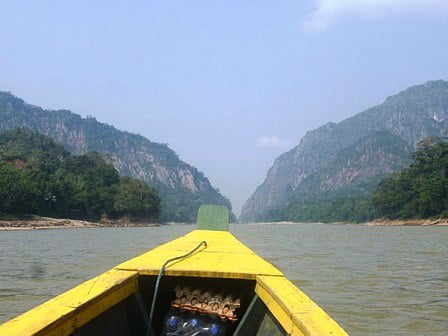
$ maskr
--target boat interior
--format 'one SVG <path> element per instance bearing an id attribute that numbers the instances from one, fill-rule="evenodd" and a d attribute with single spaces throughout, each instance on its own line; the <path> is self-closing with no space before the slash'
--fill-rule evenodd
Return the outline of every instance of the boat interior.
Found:
<path id="1" fill-rule="evenodd" d="M 148 326 L 148 310 L 154 297 L 154 290 L 156 283 L 156 276 L 147 275 L 138 277 L 138 290 L 72 333 L 73 336 L 120 336 L 143 335 L 169 336 L 218 335 L 274 336 L 287 334 L 281 326 L 271 314 L 268 309 L 255 293 L 256 280 L 164 276 L 160 284 L 157 300 L 157 306 L 151 326 Z M 193 294 L 186 299 L 186 304 L 191 306 L 191 302 L 205 293 L 210 293 L 208 298 L 219 297 L 224 300 L 227 292 L 237 296 L 239 306 L 234 313 L 235 318 L 230 320 L 212 311 L 208 313 L 194 309 L 173 308 L 173 304 L 176 300 L 176 289 L 180 287 L 190 289 Z M 226 302 L 217 302 L 219 306 L 225 306 Z"/>

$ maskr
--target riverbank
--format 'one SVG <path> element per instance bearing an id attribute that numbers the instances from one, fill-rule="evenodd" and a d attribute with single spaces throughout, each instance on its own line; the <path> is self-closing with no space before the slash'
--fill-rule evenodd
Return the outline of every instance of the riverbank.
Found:
<path id="1" fill-rule="evenodd" d="M 93 222 L 81 220 L 65 219 L 59 219 L 46 217 L 32 216 L 27 217 L 18 218 L 10 217 L 0 218 L 0 231 L 21 230 L 33 230 L 71 228 L 87 228 L 110 227 L 144 227 L 148 226 L 150 227 L 159 226 L 159 224 L 140 221 L 133 221 L 128 219 L 110 220 L 106 220 L 98 222 Z"/>
<path id="2" fill-rule="evenodd" d="M 356 223 L 338 222 L 324 223 L 320 222 L 312 223 L 307 223 L 305 224 L 328 225 L 348 225 L 346 224 L 354 225 L 377 226 L 448 226 L 448 219 L 406 219 L 396 220 L 378 219 L 372 221 L 363 223 L 355 224 Z M 264 222 L 250 223 L 240 224 L 243 225 L 300 225 L 306 223 L 299 223 L 288 221 L 280 221 L 278 222 Z"/>
<path id="3" fill-rule="evenodd" d="M 448 226 L 448 219 L 412 219 L 392 220 L 388 220 L 381 219 L 368 222 L 364 225 L 371 226 Z"/>

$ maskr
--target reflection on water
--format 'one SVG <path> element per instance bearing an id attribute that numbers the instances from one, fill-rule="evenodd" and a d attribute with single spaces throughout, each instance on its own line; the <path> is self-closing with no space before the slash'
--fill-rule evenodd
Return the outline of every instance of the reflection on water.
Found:
<path id="1" fill-rule="evenodd" d="M 231 227 L 232 232 L 251 248 L 277 266 L 297 285 L 314 299 L 352 335 L 448 335 L 448 227 L 376 227 L 345 225 L 240 225 Z M 194 226 L 166 226 L 155 228 L 117 228 L 42 230 L 0 232 L 0 323 L 70 288 L 79 283 L 155 246 L 192 230 Z"/>

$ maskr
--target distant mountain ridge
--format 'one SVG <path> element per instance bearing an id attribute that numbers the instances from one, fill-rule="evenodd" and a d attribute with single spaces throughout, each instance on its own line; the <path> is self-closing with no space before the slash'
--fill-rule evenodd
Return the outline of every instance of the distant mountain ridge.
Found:
<path id="1" fill-rule="evenodd" d="M 265 220 L 270 212 L 287 206 L 298 199 L 304 199 L 351 185 L 361 183 L 367 179 L 378 181 L 390 172 L 401 170 L 409 164 L 409 155 L 421 139 L 434 136 L 442 136 L 448 128 L 448 81 L 438 80 L 414 86 L 386 99 L 384 103 L 366 110 L 339 123 L 328 123 L 306 134 L 297 146 L 277 158 L 268 172 L 264 182 L 244 204 L 240 220 L 245 221 Z"/>
<path id="2" fill-rule="evenodd" d="M 194 167 L 180 160 L 175 152 L 166 145 L 150 141 L 143 136 L 119 130 L 112 126 L 102 123 L 91 117 L 84 118 L 67 110 L 47 110 L 29 104 L 7 92 L 0 92 L 0 131 L 20 127 L 25 127 L 51 137 L 74 154 L 81 154 L 91 151 L 96 151 L 107 155 L 110 160 L 122 176 L 131 176 L 146 181 L 158 190 L 162 200 L 162 219 L 166 221 L 174 221 L 195 222 L 197 209 L 202 203 L 220 204 L 231 208 L 230 201 L 220 194 L 203 174 Z"/>

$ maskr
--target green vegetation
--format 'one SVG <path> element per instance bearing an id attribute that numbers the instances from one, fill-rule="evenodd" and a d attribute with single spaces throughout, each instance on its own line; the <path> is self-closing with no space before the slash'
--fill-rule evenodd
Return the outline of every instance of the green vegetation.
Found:
<path id="1" fill-rule="evenodd" d="M 295 222 L 322 222 L 326 223 L 333 222 L 363 222 L 372 220 L 375 216 L 376 212 L 371 200 L 369 197 L 361 197 L 359 198 L 339 198 L 331 200 L 310 201 L 306 203 L 299 203 L 289 206 L 286 210 L 287 217 L 283 217 L 283 220 Z M 269 220 L 275 220 L 279 216 L 274 212 Z"/>
<path id="2" fill-rule="evenodd" d="M 158 205 L 160 201 L 156 190 L 149 186 L 146 182 L 129 177 L 121 177 L 114 203 L 114 216 L 124 216 L 132 213 L 135 216 L 142 217 L 159 218 L 159 207 L 153 205 Z"/>
<path id="3" fill-rule="evenodd" d="M 419 148 L 414 154 L 414 163 L 400 173 L 393 174 L 381 182 L 373 195 L 373 202 L 378 212 L 379 216 L 392 219 L 403 218 L 413 218 L 448 217 L 448 143 L 445 141 L 440 142 L 436 139 L 429 139 L 419 144 Z"/>
<path id="4" fill-rule="evenodd" d="M 271 211 L 268 216 L 268 221 L 275 221 L 282 220 L 296 222 L 363 222 L 372 220 L 376 217 L 377 212 L 372 201 L 370 192 L 379 181 L 373 180 L 356 185 L 345 187 L 333 192 L 329 192 L 324 195 L 301 199 L 291 203 L 285 208 L 275 211 Z"/>
<path id="5" fill-rule="evenodd" d="M 176 189 L 168 188 L 162 185 L 157 186 L 161 192 L 162 198 L 161 205 L 162 209 L 161 214 L 161 221 L 165 222 L 169 221 L 178 222 L 195 223 L 197 219 L 197 215 L 199 207 L 204 204 L 225 205 L 230 211 L 231 207 L 230 201 L 221 195 L 212 188 L 209 188 L 200 192 L 193 193 L 186 188 L 180 187 Z M 236 221 L 236 219 L 232 213 L 231 216 L 231 221 Z"/>
<path id="6" fill-rule="evenodd" d="M 53 142 L 50 138 L 30 131 L 26 129 L 14 129 L 0 134 L 0 212 L 14 214 L 32 213 L 36 215 L 96 220 L 105 215 L 114 218 L 123 216 L 140 217 L 154 220 L 158 218 L 160 200 L 155 190 L 142 181 L 130 178 L 120 178 L 118 173 L 112 165 L 105 162 L 102 156 L 96 152 L 90 152 L 84 155 L 72 156 L 60 145 Z"/>
<path id="7" fill-rule="evenodd" d="M 198 208 L 201 204 L 211 204 L 224 205 L 231 209 L 230 201 L 221 195 L 219 191 L 213 187 L 205 176 L 194 167 L 180 160 L 177 154 L 165 144 L 153 142 L 140 135 L 121 131 L 112 126 L 100 122 L 90 116 L 84 118 L 67 110 L 47 110 L 29 104 L 7 92 L 0 91 L 0 132 L 16 127 L 24 127 L 47 136 L 64 146 L 69 152 L 75 155 L 80 155 L 93 151 L 110 156 L 113 160 L 120 176 L 130 176 L 146 182 L 157 190 L 158 194 L 162 200 L 160 204 L 160 221 L 195 222 Z M 114 213 L 123 213 L 121 206 Z M 136 212 L 141 213 L 142 207 Z M 123 202 L 123 198 L 116 202 Z"/>
<path id="8" fill-rule="evenodd" d="M 401 219 L 415 218 L 420 219 L 435 217 L 448 217 L 448 142 L 436 137 L 422 141 L 419 145 L 417 151 L 413 154 L 414 162 L 400 173 L 394 173 L 380 181 L 375 178 L 341 188 L 336 191 L 328 192 L 324 195 L 306 196 L 292 201 L 287 207 L 269 212 L 266 220 L 273 221 L 284 220 L 298 222 L 363 222 L 372 220 L 376 218 Z"/>

